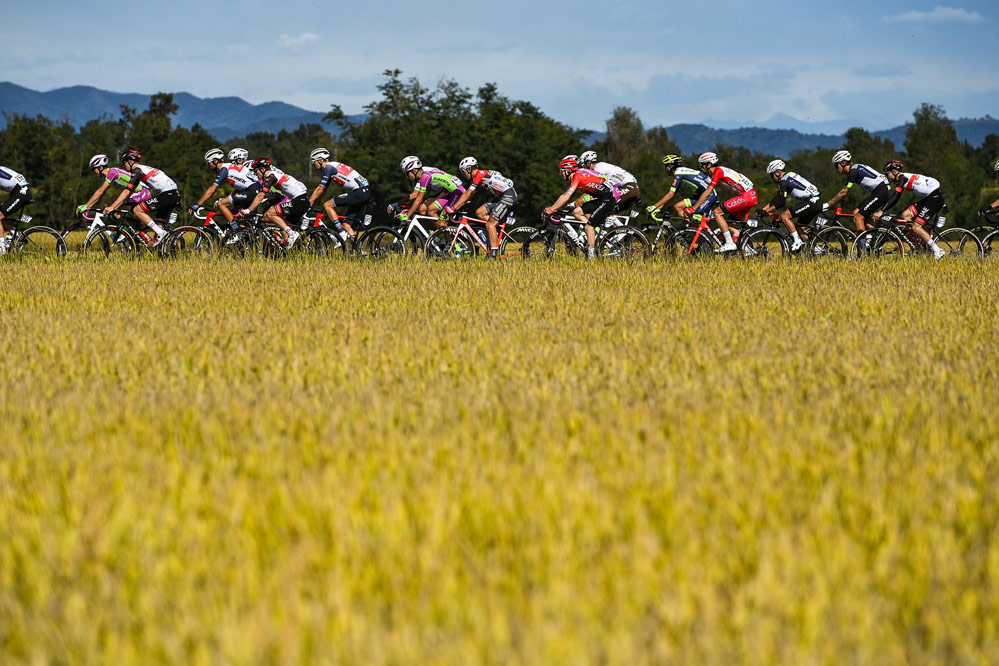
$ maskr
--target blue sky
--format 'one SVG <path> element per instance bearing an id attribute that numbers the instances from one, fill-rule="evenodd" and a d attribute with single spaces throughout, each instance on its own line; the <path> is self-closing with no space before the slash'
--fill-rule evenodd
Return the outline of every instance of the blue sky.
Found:
<path id="1" fill-rule="evenodd" d="M 185 91 L 202 97 L 237 96 L 255 103 L 278 100 L 323 112 L 334 102 L 353 114 L 375 98 L 383 69 L 397 68 L 429 85 L 450 77 L 471 88 L 494 81 L 505 96 L 532 101 L 551 116 L 578 127 L 600 130 L 615 105 L 636 109 L 646 126 L 704 122 L 721 128 L 763 124 L 782 115 L 817 125 L 812 128 L 838 132 L 855 124 L 878 130 L 906 122 L 920 102 L 941 104 L 951 118 L 999 115 L 998 3 L 985 1 L 880 3 L 854 1 L 746 3 L 729 0 L 693 3 L 636 1 L 567 3 L 507 2 L 423 3 L 392 0 L 355 3 L 304 1 L 109 3 L 0 0 L 7 21 L 4 78 L 38 91 L 79 84 L 121 92 Z M 771 126 L 794 127 L 793 120 L 776 120 Z"/>

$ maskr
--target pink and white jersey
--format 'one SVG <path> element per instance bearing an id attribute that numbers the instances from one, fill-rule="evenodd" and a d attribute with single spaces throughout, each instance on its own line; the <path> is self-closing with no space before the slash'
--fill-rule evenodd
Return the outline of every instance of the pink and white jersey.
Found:
<path id="1" fill-rule="evenodd" d="M 323 171 L 319 185 L 324 188 L 328 187 L 329 183 L 332 181 L 349 191 L 369 186 L 368 180 L 361 175 L 358 171 L 348 165 L 333 161 L 328 161 Z"/>
<path id="2" fill-rule="evenodd" d="M 177 184 L 161 170 L 137 163 L 132 172 L 132 180 L 127 188 L 134 190 L 140 182 L 144 184 L 153 191 L 160 193 L 179 189 Z"/>
<path id="3" fill-rule="evenodd" d="M 606 176 L 608 180 L 619 185 L 631 183 L 637 183 L 637 179 L 629 172 L 619 166 L 605 162 L 598 162 L 593 166 L 593 170 Z"/>
<path id="4" fill-rule="evenodd" d="M 715 166 L 710 185 L 716 187 L 719 183 L 724 185 L 737 194 L 753 190 L 755 186 L 750 179 L 744 175 L 732 169 L 722 166 Z"/>
<path id="5" fill-rule="evenodd" d="M 481 185 L 483 185 L 491 191 L 495 195 L 499 196 L 508 190 L 514 187 L 512 180 L 503 176 L 500 172 L 493 170 L 477 169 L 473 175 L 468 189 L 474 189 Z"/>
<path id="6" fill-rule="evenodd" d="M 275 167 L 273 167 L 265 174 L 264 181 L 266 189 L 275 189 L 279 191 L 290 199 L 303 195 L 307 193 L 307 187 L 300 181 L 282 171 Z"/>
<path id="7" fill-rule="evenodd" d="M 245 190 L 259 182 L 249 164 L 223 163 L 220 168 L 217 177 L 215 181 L 215 185 L 220 185 L 224 182 L 233 186 L 237 191 L 241 191 Z"/>
<path id="8" fill-rule="evenodd" d="M 940 188 L 940 184 L 938 180 L 934 178 L 917 174 L 903 172 L 897 178 L 895 182 L 896 189 L 900 192 L 904 190 L 908 190 L 922 196 L 925 196 Z"/>

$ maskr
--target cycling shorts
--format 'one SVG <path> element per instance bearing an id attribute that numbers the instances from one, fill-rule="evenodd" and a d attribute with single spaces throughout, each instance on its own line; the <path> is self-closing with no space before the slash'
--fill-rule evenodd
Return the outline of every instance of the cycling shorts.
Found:
<path id="1" fill-rule="evenodd" d="M 886 184 L 882 183 L 875 188 L 858 206 L 858 210 L 865 218 L 868 222 L 872 222 L 872 215 L 883 208 L 892 198 L 892 189 Z"/>
<path id="2" fill-rule="evenodd" d="M 434 203 L 441 209 L 447 206 L 453 206 L 465 191 L 464 187 L 459 187 L 452 191 L 445 197 L 435 199 Z"/>
<path id="3" fill-rule="evenodd" d="M 733 217 L 748 215 L 750 211 L 758 202 L 758 197 L 754 189 L 750 189 L 722 203 L 723 210 L 729 215 Z"/>
<path id="4" fill-rule="evenodd" d="M 517 194 L 514 188 L 509 188 L 500 195 L 497 201 L 491 202 L 484 204 L 488 216 L 500 223 L 503 223 L 510 213 L 518 198 Z"/>
<path id="5" fill-rule="evenodd" d="M 807 225 L 811 223 L 822 211 L 823 203 L 817 196 L 816 198 L 796 203 L 788 208 L 791 215 L 798 224 Z"/>
<path id="6" fill-rule="evenodd" d="M 297 225 L 306 212 L 309 210 L 309 197 L 305 194 L 301 194 L 287 201 L 283 201 L 276 206 L 277 212 L 285 221 L 288 225 Z"/>
<path id="7" fill-rule="evenodd" d="M 590 200 L 584 203 L 581 207 L 584 213 L 589 214 L 588 224 L 592 226 L 599 226 L 607 217 L 612 211 L 616 203 L 612 191 L 608 190 L 604 192 L 593 194 Z"/>
<path id="8" fill-rule="evenodd" d="M 916 202 L 909 207 L 914 216 L 914 222 L 921 224 L 935 224 L 937 216 L 945 204 L 940 188 L 937 188 L 925 197 Z"/>
<path id="9" fill-rule="evenodd" d="M 259 192 L 260 187 L 259 183 L 250 186 L 241 191 L 235 191 L 225 198 L 230 204 L 232 210 L 240 210 L 248 207 Z"/>
<path id="10" fill-rule="evenodd" d="M 181 198 L 179 190 L 175 189 L 159 193 L 155 196 L 149 198 L 139 205 L 143 211 L 149 213 L 151 217 L 162 220 L 167 218 L 180 204 Z"/>
<path id="11" fill-rule="evenodd" d="M 149 200 L 152 196 L 152 191 L 145 188 L 140 190 L 136 190 L 133 194 L 128 197 L 128 203 L 134 206 Z"/>
<path id="12" fill-rule="evenodd" d="M 33 202 L 29 187 L 25 185 L 21 187 L 13 189 L 9 197 L 0 207 L 0 211 L 4 216 L 8 216 Z"/>
<path id="13" fill-rule="evenodd" d="M 360 187 L 353 190 L 346 192 L 335 197 L 331 200 L 335 209 L 346 209 L 342 215 L 339 210 L 337 214 L 348 219 L 348 223 L 355 222 L 363 222 L 362 217 L 366 206 L 372 199 L 369 187 Z"/>

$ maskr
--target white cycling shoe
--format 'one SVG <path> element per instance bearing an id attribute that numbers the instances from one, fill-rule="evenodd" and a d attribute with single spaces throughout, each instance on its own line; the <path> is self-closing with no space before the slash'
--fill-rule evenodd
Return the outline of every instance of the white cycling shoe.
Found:
<path id="1" fill-rule="evenodd" d="M 801 250 L 802 247 L 804 247 L 804 242 L 799 239 L 794 241 L 788 250 L 792 253 L 796 253 Z"/>
<path id="2" fill-rule="evenodd" d="M 727 242 L 715 250 L 716 253 L 724 253 L 733 252 L 737 250 L 737 245 L 733 242 Z"/>
<path id="3" fill-rule="evenodd" d="M 290 249 L 300 237 L 300 233 L 290 228 L 288 230 L 287 246 L 286 247 Z"/>

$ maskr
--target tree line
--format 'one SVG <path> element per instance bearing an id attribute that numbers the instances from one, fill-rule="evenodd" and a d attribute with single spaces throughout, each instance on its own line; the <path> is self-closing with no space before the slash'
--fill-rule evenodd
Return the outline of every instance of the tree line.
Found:
<path id="1" fill-rule="evenodd" d="M 646 205 L 659 199 L 668 185 L 660 160 L 665 154 L 682 154 L 663 126 L 647 129 L 636 112 L 624 106 L 615 108 L 606 123 L 604 139 L 587 146 L 588 131 L 574 129 L 545 115 L 533 103 L 505 98 L 492 83 L 473 91 L 452 80 L 441 80 L 434 86 L 425 86 L 416 78 L 403 79 L 400 70 L 387 70 L 379 87 L 380 98 L 365 107 L 366 119 L 352 123 L 335 104 L 324 119 L 338 128 L 336 136 L 319 124 L 301 125 L 296 131 L 258 132 L 226 141 L 224 147 L 245 146 L 252 156 L 265 156 L 312 188 L 320 177 L 309 165 L 308 154 L 316 146 L 327 146 L 335 160 L 349 163 L 369 179 L 378 204 L 402 198 L 410 189 L 398 165 L 403 155 L 418 155 L 424 162 L 457 174 L 457 161 L 473 154 L 485 168 L 497 169 L 515 181 L 520 198 L 515 214 L 522 220 L 533 219 L 565 189 L 556 167 L 561 156 L 593 148 L 602 159 L 622 166 L 637 176 Z M 174 126 L 170 117 L 178 110 L 171 93 L 157 93 L 143 112 L 123 105 L 119 117 L 94 119 L 77 129 L 64 120 L 4 113 L 8 126 L 0 132 L 0 162 L 27 176 L 35 198 L 32 214 L 56 226 L 100 184 L 86 167 L 90 156 L 105 152 L 114 162 L 118 151 L 128 146 L 139 150 L 147 163 L 162 169 L 178 183 L 186 204 L 194 201 L 215 178 L 202 159 L 206 150 L 220 143 L 199 125 L 189 128 Z M 996 198 L 997 183 L 992 165 L 999 156 L 999 136 L 990 134 L 979 148 L 958 140 L 955 129 L 940 105 L 924 104 L 914 111 L 902 148 L 859 127 L 847 130 L 843 147 L 852 152 L 854 160 L 879 168 L 887 159 L 900 158 L 908 169 L 940 179 L 954 221 L 969 226 L 978 207 Z M 777 190 L 764 170 L 771 159 L 781 157 L 789 167 L 817 185 L 827 199 L 844 185 L 830 163 L 835 149 L 816 148 L 787 155 L 768 155 L 739 147 L 720 145 L 714 147 L 722 163 L 748 175 L 756 186 L 762 204 Z M 696 168 L 696 155 L 685 155 L 685 164 Z"/>

